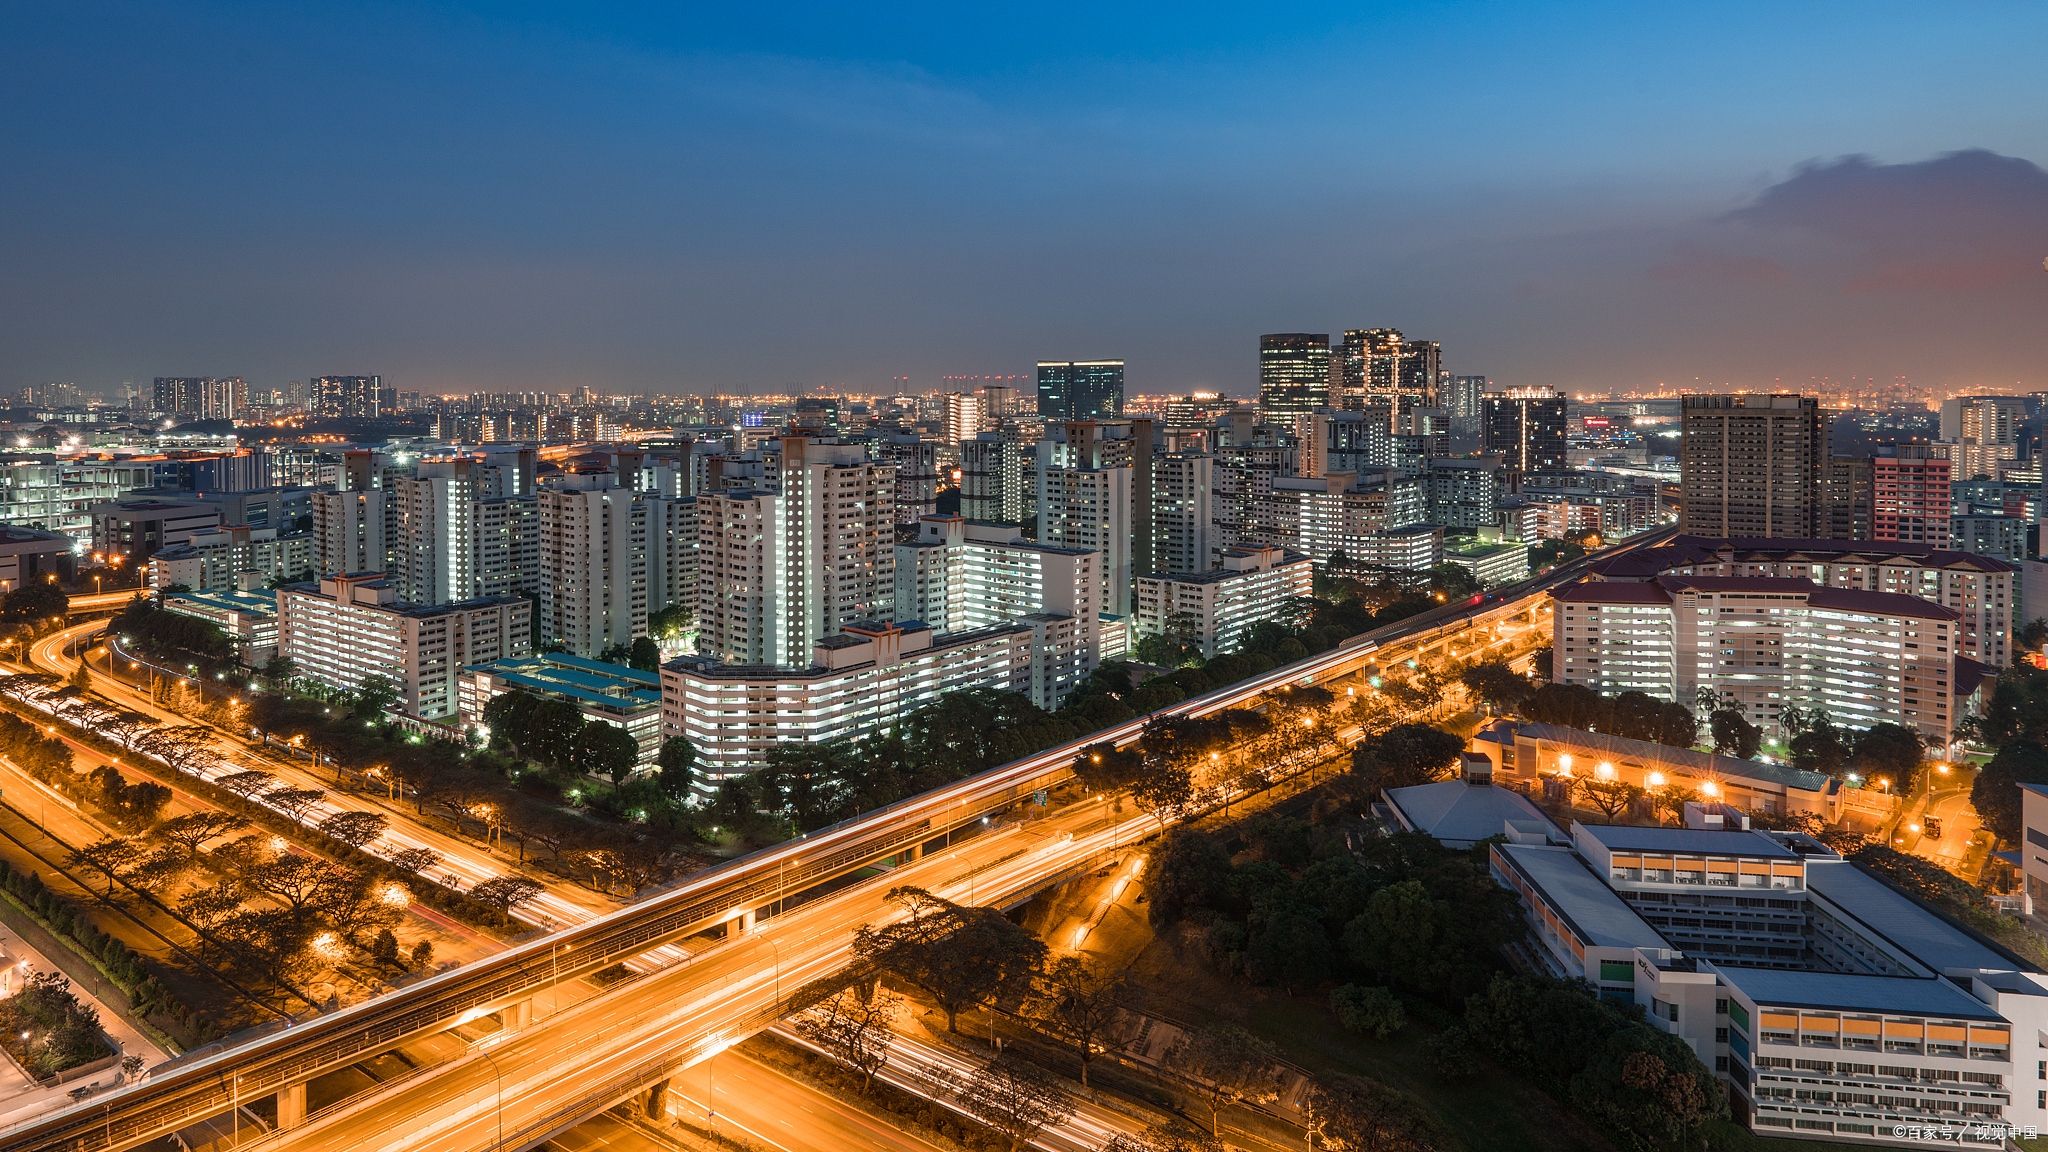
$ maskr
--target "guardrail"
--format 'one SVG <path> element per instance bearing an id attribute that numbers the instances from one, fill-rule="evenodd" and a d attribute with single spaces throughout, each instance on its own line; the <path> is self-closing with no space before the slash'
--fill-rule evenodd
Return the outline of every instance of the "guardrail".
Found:
<path id="1" fill-rule="evenodd" d="M 770 904 L 774 896 L 863 859 L 871 861 L 936 837 L 1069 777 L 1072 758 L 1091 743 L 1135 741 L 1153 715 L 1203 716 L 1283 686 L 1317 678 L 1393 643 L 1449 621 L 1491 612 L 1575 577 L 1591 559 L 1651 543 L 1672 529 L 1635 537 L 1479 600 L 1446 605 L 1351 639 L 1336 648 L 926 793 L 761 850 L 656 890 L 633 906 L 400 990 L 109 1094 L 87 1107 L 70 1109 L 9 1132 L 9 1152 L 93 1152 L 124 1148 L 228 1109 L 235 1095 L 230 1079 L 247 1086 L 244 1095 L 264 1095 L 479 1009 L 502 1007 L 562 976 L 595 971 L 717 922 L 731 912 Z"/>

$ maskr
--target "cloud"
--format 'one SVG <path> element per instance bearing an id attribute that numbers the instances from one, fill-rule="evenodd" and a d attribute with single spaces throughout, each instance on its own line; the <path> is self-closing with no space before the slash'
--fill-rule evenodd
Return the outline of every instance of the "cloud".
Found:
<path id="1" fill-rule="evenodd" d="M 1882 164 L 1860 155 L 1802 165 L 1792 177 L 1763 191 L 1752 204 L 1727 215 L 1725 223 L 1771 237 L 1818 241 L 1832 251 L 1821 263 L 1846 292 L 1971 292 L 2003 285 L 2034 273 L 2048 245 L 2048 172 L 2027 160 L 1973 148 L 1914 163 Z"/>

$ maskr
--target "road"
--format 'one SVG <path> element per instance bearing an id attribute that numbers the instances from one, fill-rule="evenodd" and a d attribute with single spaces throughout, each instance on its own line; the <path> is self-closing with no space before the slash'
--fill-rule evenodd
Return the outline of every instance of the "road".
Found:
<path id="1" fill-rule="evenodd" d="M 690 1125 L 781 1152 L 858 1152 L 875 1148 L 895 1152 L 949 1152 L 939 1145 L 877 1117 L 741 1051 L 731 1049 L 696 1066 L 670 1084 L 670 1101 Z M 715 1117 L 706 1117 L 706 1098 L 710 1099 Z"/>
<path id="2" fill-rule="evenodd" d="M 329 794 L 309 808 L 304 823 L 311 825 L 337 812 L 368 808 L 380 810 L 393 818 L 385 837 L 365 849 L 385 859 L 406 848 L 427 848 L 442 857 L 431 874 L 456 876 L 464 889 L 493 878 L 514 874 L 546 882 L 554 878 L 521 871 L 498 860 L 478 846 L 422 824 L 404 806 L 387 803 L 379 796 L 333 792 L 334 782 L 318 775 L 309 767 L 293 761 L 260 754 L 224 733 L 216 737 L 210 747 L 221 763 L 203 775 L 210 779 L 238 771 L 259 770 L 276 774 L 279 787 L 324 791 Z M 521 909 L 522 917 L 552 924 L 575 924 L 618 909 L 620 903 L 573 884 L 554 880 L 543 894 Z M 29 656 L 34 669 L 62 677 L 70 676 L 78 662 L 66 650 L 106 625 L 104 621 L 90 621 L 48 635 L 32 644 Z M 168 710 L 99 667 L 91 667 L 93 690 L 115 704 L 146 714 L 168 726 L 187 726 L 195 721 Z"/>
<path id="3" fill-rule="evenodd" d="M 780 990 L 841 967 L 853 926 L 885 916 L 881 882 L 867 882 L 795 908 L 687 961 L 671 963 L 571 1010 L 499 1034 L 470 1055 L 380 1091 L 374 1108 L 339 1108 L 298 1128 L 283 1142 L 310 1149 L 363 1146 L 457 1152 L 540 1139 L 552 1131 L 557 1116 L 591 1114 L 629 1092 L 716 1052 L 782 1016 Z M 698 916 L 738 916 L 776 890 L 785 863 L 798 875 L 851 854 L 872 861 L 921 828 L 940 831 L 960 824 L 947 813 L 994 810 L 1065 774 L 1065 761 L 1087 742 L 1136 739 L 1143 719 L 1104 730 L 645 894 L 637 907 L 557 936 L 594 957 L 662 939 L 660 925 L 705 924 Z M 541 978 L 556 941 L 538 941 L 506 955 L 338 1013 L 325 1025 L 276 1034 L 105 1099 L 90 1116 L 38 1126 L 44 1135 L 15 1134 L 24 1147 L 125 1147 L 135 1133 L 154 1131 L 149 1118 L 212 1099 L 246 1067 L 268 1087 L 289 1082 L 286 1062 L 357 1050 L 348 1037 L 381 1035 L 399 1025 L 447 1027 L 472 1016 L 449 1017 L 463 1002 L 509 1004 Z M 888 883 L 921 885 L 968 903 L 987 903 L 1034 890 L 1157 830 L 1150 820 L 1105 827 L 1099 802 L 1064 808 L 1026 826 L 1009 825 L 896 868 Z M 1480 605 L 1454 605 L 1348 642 L 1338 649 L 1163 710 L 1164 714 L 1207 715 L 1287 685 L 1327 680 L 1368 660 L 1398 660 L 1443 638 L 1447 615 L 1507 616 L 1540 607 L 1537 597 L 1583 572 L 1582 560 Z M 1603 554 L 1660 543 L 1668 531 L 1627 541 Z"/>
<path id="4" fill-rule="evenodd" d="M 1895 848 L 1925 858 L 1973 884 L 1981 870 L 1989 846 L 1988 835 L 1982 832 L 1981 820 L 1969 800 L 1975 772 L 1967 768 L 1953 768 L 1942 774 L 1939 768 L 1928 768 L 1930 788 L 1921 792 L 1905 806 L 1897 825 Z M 1928 816 L 1940 821 L 1940 838 L 1926 836 Z"/>

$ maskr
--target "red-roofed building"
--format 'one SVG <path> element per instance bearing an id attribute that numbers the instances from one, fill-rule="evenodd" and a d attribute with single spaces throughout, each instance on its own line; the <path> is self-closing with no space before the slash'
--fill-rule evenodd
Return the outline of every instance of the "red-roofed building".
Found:
<path id="1" fill-rule="evenodd" d="M 1862 730 L 1883 722 L 1898 722 L 1947 743 L 1957 721 L 1982 701 L 1984 678 L 1962 648 L 1963 612 L 1918 597 L 1862 588 L 1825 586 L 1810 579 L 1744 575 L 1695 575 L 1667 572 L 1648 580 L 1592 579 L 1555 590 L 1553 680 L 1611 693 L 1638 691 L 1691 705 L 1703 691 L 1741 710 L 1751 722 L 1776 731 L 1785 704 L 1825 709 L 1838 725 Z"/>
<path id="2" fill-rule="evenodd" d="M 1679 535 L 1664 547 L 1640 549 L 1589 565 L 1589 579 L 1601 581 L 1649 581 L 1662 575 L 1802 578 L 1827 587 L 1908 595 L 1952 609 L 1961 616 L 1955 641 L 1963 655 L 1998 668 L 2010 663 L 2012 620 L 2020 590 L 2018 565 L 1995 557 L 1951 550 L 1926 542 L 1732 538 Z"/>

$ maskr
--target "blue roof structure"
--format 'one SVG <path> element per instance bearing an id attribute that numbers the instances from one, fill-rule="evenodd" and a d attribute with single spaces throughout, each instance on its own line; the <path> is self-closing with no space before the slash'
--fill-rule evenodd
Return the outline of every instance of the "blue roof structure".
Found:
<path id="1" fill-rule="evenodd" d="M 1847 974 L 1714 965 L 1721 978 L 1760 1005 L 1868 1013 L 1875 1012 L 1996 1021 L 2004 1019 L 1995 1011 L 1945 978 L 1927 978 Z"/>

